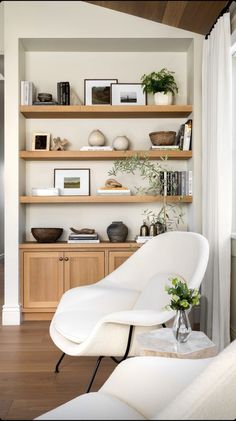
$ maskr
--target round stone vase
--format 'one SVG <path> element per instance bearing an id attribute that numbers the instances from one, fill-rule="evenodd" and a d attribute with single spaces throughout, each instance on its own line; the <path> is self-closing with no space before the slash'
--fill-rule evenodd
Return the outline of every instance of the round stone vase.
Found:
<path id="1" fill-rule="evenodd" d="M 174 336 L 178 342 L 182 343 L 187 342 L 187 341 L 190 336 L 192 331 L 187 312 L 186 310 L 177 310 L 172 329 L 173 331 Z"/>
<path id="2" fill-rule="evenodd" d="M 113 221 L 107 228 L 107 234 L 110 241 L 111 242 L 125 242 L 128 234 L 128 227 L 121 221 Z"/>

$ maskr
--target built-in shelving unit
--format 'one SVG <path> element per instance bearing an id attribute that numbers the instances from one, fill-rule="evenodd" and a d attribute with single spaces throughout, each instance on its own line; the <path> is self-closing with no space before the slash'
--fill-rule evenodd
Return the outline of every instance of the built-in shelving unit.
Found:
<path id="1" fill-rule="evenodd" d="M 172 105 L 164 106 L 160 105 L 128 106 L 120 105 L 116 106 L 112 105 L 87 106 L 81 105 L 63 106 L 57 105 L 53 106 L 41 105 L 38 106 L 35 105 L 31 106 L 20 106 L 20 111 L 24 116 L 26 118 L 80 118 L 150 118 L 178 118 L 176 117 L 184 118 L 189 116 L 192 111 L 192 105 Z"/>
<path id="2" fill-rule="evenodd" d="M 37 204 L 70 203 L 142 203 L 163 202 L 163 196 L 159 195 L 154 196 L 148 195 L 141 196 L 141 195 L 128 196 L 124 195 L 111 195 L 107 196 L 103 195 L 93 196 L 20 196 L 20 203 L 31 204 Z M 167 196 L 167 201 L 174 203 L 192 203 L 192 196 Z"/>
<path id="3" fill-rule="evenodd" d="M 135 150 L 117 151 L 112 151 L 20 151 L 20 158 L 27 160 L 106 160 L 123 159 L 137 155 L 143 157 L 147 157 L 150 159 L 160 159 L 164 157 L 177 160 L 182 159 L 188 159 L 192 158 L 192 151 L 172 150 Z"/>

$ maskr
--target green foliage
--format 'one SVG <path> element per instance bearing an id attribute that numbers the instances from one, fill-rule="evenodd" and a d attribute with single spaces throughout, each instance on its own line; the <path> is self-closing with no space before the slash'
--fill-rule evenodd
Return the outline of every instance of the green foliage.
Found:
<path id="1" fill-rule="evenodd" d="M 162 68 L 159 72 L 152 72 L 149 74 L 144 74 L 141 78 L 141 83 L 143 87 L 143 91 L 149 93 L 163 92 L 166 94 L 170 91 L 173 95 L 178 92 L 178 87 L 176 83 L 175 79 L 173 75 L 175 72 L 167 70 L 166 68 Z"/>
<path id="2" fill-rule="evenodd" d="M 174 278 L 173 278 L 171 282 L 173 286 L 171 287 L 167 286 L 166 285 L 165 290 L 170 296 L 171 294 L 171 303 L 166 307 L 169 311 L 169 309 L 176 310 L 187 310 L 192 306 L 198 305 L 199 303 L 200 295 L 197 288 L 193 289 L 189 288 L 186 282 L 180 280 L 180 279 L 176 277 Z"/>
<path id="3" fill-rule="evenodd" d="M 154 211 L 149 209 L 145 209 L 142 214 L 144 218 L 144 220 L 148 221 L 149 223 L 153 222 L 155 223 L 159 222 L 165 226 L 166 226 L 168 232 L 168 230 L 170 230 L 174 229 L 178 230 L 180 222 L 184 223 L 183 218 L 184 215 L 182 209 L 178 204 L 166 203 L 166 214 L 164 211 L 164 206 L 157 212 Z"/>

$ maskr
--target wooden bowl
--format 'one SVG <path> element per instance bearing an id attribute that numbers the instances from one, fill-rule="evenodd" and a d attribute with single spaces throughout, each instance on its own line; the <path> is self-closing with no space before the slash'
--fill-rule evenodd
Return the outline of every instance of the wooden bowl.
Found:
<path id="1" fill-rule="evenodd" d="M 31 232 L 35 239 L 40 243 L 52 243 L 57 241 L 62 234 L 63 230 L 62 228 L 31 228 Z"/>
<path id="2" fill-rule="evenodd" d="M 173 145 L 175 140 L 176 132 L 174 131 L 159 131 L 155 132 L 149 133 L 149 136 L 151 141 L 154 146 L 169 145 Z"/>

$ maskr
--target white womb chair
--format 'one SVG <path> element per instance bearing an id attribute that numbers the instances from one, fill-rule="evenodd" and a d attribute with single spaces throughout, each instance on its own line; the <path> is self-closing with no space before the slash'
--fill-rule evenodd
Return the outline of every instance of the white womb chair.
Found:
<path id="1" fill-rule="evenodd" d="M 56 372 L 58 372 L 60 363 L 66 354 L 73 356 L 98 356 L 97 363 L 91 380 L 87 389 L 89 391 L 103 356 L 110 356 L 115 362 L 120 362 L 114 357 L 120 357 L 122 361 L 128 356 L 136 356 L 135 341 L 135 336 L 141 332 L 162 326 L 174 316 L 174 312 L 165 310 L 164 306 L 169 303 L 169 297 L 164 288 L 169 282 L 170 276 L 177 275 L 185 279 L 191 288 L 199 288 L 207 266 L 209 251 L 208 241 L 201 235 L 196 233 L 175 231 L 162 234 L 148 241 L 125 262 L 113 272 L 100 281 L 94 284 L 71 289 L 63 295 L 50 325 L 50 334 L 53 341 L 63 353 L 56 366 Z"/>
<path id="2" fill-rule="evenodd" d="M 167 420 L 235 420 L 236 416 L 236 340 L 215 357 L 206 359 L 181 359 L 157 357 L 134 357 L 122 362 L 113 372 L 98 392 L 84 394 L 36 418 L 38 420 Z"/>

